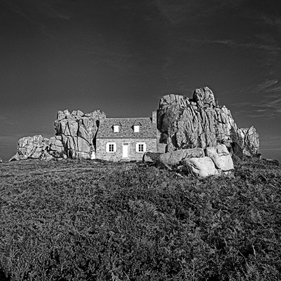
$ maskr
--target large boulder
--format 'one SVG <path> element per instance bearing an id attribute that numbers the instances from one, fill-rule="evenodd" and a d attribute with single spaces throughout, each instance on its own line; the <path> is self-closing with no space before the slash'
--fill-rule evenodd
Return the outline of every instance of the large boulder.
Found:
<path id="1" fill-rule="evenodd" d="M 202 157 L 198 158 L 188 158 L 183 160 L 183 164 L 193 171 L 193 173 L 200 177 L 205 177 L 210 176 L 219 175 L 219 171 L 216 168 L 214 163 L 210 157 Z"/>
<path id="2" fill-rule="evenodd" d="M 210 157 L 214 163 L 217 169 L 219 169 L 223 171 L 229 171 L 234 169 L 234 165 L 232 159 L 232 158 L 228 150 L 225 145 L 220 145 L 220 144 L 215 147 L 209 147 L 205 149 L 206 156 Z"/>
<path id="3" fill-rule="evenodd" d="M 57 119 L 54 124 L 55 128 L 56 134 L 55 138 L 51 138 L 50 153 L 53 155 L 65 155 L 69 158 L 76 158 L 89 159 L 93 158 L 94 153 L 95 149 L 95 143 L 96 135 L 98 131 L 99 125 L 106 117 L 104 113 L 98 110 L 93 112 L 84 114 L 81 110 L 76 110 L 71 113 L 67 110 L 59 111 L 57 115 Z"/>
<path id="4" fill-rule="evenodd" d="M 251 154 L 255 154 L 258 150 L 258 135 L 253 127 L 245 131 L 244 129 L 238 129 L 229 109 L 224 106 L 220 107 L 215 99 L 214 93 L 207 87 L 195 90 L 192 98 L 188 99 L 187 97 L 172 94 L 164 96 L 160 101 L 157 113 L 158 115 L 158 128 L 161 133 L 160 142 L 166 144 L 166 150 L 169 151 L 188 148 L 198 148 L 214 147 L 218 144 L 222 143 L 226 144 L 229 149 L 234 141 L 239 143 L 244 152 L 250 151 Z"/>
<path id="5" fill-rule="evenodd" d="M 19 160 L 34 159 L 50 159 L 50 157 L 47 152 L 47 150 L 49 143 L 49 139 L 45 138 L 41 135 L 36 135 L 34 136 L 24 137 L 20 139 L 19 139 L 17 147 L 17 152 L 9 161 Z"/>

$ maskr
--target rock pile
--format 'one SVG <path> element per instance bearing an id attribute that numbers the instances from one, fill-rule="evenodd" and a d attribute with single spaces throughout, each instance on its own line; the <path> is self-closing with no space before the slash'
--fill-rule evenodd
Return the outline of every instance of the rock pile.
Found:
<path id="1" fill-rule="evenodd" d="M 224 144 L 230 148 L 234 142 L 240 147 L 246 155 L 254 155 L 258 153 L 259 145 L 258 135 L 253 127 L 246 129 L 239 129 L 233 119 L 230 111 L 225 106 L 220 107 L 215 99 L 213 92 L 207 87 L 194 90 L 192 98 L 172 94 L 164 96 L 160 101 L 158 111 L 158 128 L 161 133 L 161 142 L 166 144 L 166 151 L 170 151 L 188 148 L 200 148 L 213 147 L 219 144 Z"/>
<path id="2" fill-rule="evenodd" d="M 192 149 L 183 149 L 170 152 L 162 154 L 153 153 L 149 152 L 145 153 L 143 160 L 145 162 L 153 162 L 161 166 L 164 166 L 170 168 L 182 166 L 200 177 L 205 177 L 215 175 L 227 174 L 232 171 L 234 167 L 231 155 L 225 145 L 219 144 L 214 147 L 207 147 L 204 151 L 202 148 Z"/>

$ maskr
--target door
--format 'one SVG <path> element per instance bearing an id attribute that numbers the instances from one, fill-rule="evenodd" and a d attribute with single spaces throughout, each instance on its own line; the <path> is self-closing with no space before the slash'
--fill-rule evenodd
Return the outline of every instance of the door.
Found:
<path id="1" fill-rule="evenodd" d="M 128 158 L 129 156 L 129 144 L 128 143 L 124 143 L 123 146 L 123 152 L 122 157 L 124 158 Z"/>

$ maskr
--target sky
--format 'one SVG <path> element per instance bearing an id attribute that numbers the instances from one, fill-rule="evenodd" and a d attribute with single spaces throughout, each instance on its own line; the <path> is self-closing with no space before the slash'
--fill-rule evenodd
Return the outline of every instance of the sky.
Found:
<path id="1" fill-rule="evenodd" d="M 53 125 L 58 110 L 71 110 L 79 109 L 85 113 L 100 109 L 109 117 L 142 117 L 151 116 L 151 112 L 157 109 L 160 98 L 164 95 L 172 93 L 184 95 L 190 97 L 195 89 L 207 86 L 212 89 L 220 105 L 224 105 L 230 110 L 238 128 L 254 126 L 260 136 L 260 151 L 265 158 L 281 159 L 281 0 L 262 1 L 258 0 L 62 0 L 0 0 L 0 156 L 5 162 L 16 153 L 17 142 L 21 137 L 41 134 L 48 138 L 55 134 Z"/>

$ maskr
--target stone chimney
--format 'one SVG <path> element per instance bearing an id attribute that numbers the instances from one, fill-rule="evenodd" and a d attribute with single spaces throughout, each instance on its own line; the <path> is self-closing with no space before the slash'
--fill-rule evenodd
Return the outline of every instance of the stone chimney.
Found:
<path id="1" fill-rule="evenodd" d="M 152 114 L 152 122 L 153 124 L 157 124 L 157 111 L 153 111 Z"/>

